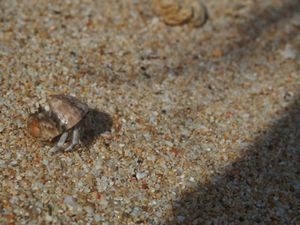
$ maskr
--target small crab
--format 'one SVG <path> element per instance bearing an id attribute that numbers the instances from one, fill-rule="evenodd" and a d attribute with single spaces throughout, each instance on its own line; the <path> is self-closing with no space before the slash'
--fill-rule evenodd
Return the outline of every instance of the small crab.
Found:
<path id="1" fill-rule="evenodd" d="M 29 116 L 27 125 L 30 134 L 38 139 L 42 141 L 52 141 L 60 136 L 59 140 L 55 146 L 50 149 L 50 153 L 54 153 L 60 150 L 71 151 L 80 141 L 81 122 L 88 112 L 89 110 L 88 106 L 80 101 L 76 98 L 68 95 L 51 95 L 48 99 L 49 107 L 48 111 L 40 107 L 38 112 L 34 113 Z M 69 133 L 73 133 L 72 139 L 72 143 L 68 147 L 64 148 L 64 145 L 67 139 Z"/>

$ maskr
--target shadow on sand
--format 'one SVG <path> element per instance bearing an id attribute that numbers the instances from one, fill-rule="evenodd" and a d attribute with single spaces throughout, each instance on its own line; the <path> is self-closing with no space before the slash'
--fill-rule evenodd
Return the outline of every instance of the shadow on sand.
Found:
<path id="1" fill-rule="evenodd" d="M 274 123 L 271 129 L 266 131 L 247 149 L 247 153 L 243 158 L 236 162 L 226 169 L 224 175 L 215 182 L 208 184 L 199 184 L 196 190 L 190 193 L 186 193 L 177 201 L 173 202 L 174 221 L 168 221 L 168 225 L 180 224 L 207 225 L 244 224 L 264 224 L 293 225 L 300 224 L 300 163 L 300 96 L 285 110 L 281 119 Z M 240 25 L 246 34 L 238 44 L 243 50 L 239 56 L 242 61 L 247 60 L 247 54 L 251 54 L 252 51 L 262 51 L 264 50 L 252 48 L 253 42 L 251 39 L 255 39 L 264 32 L 271 26 L 280 22 L 280 20 L 287 19 L 300 12 L 300 1 L 294 1 L 284 2 L 281 8 L 275 11 L 271 8 L 263 9 L 253 13 L 252 20 Z M 292 31 L 286 39 L 291 39 L 295 38 L 295 33 Z M 234 59 L 235 55 L 233 55 L 228 59 Z"/>
<path id="2" fill-rule="evenodd" d="M 215 184 L 203 185 L 200 184 L 195 192 L 187 193 L 178 201 L 174 202 L 173 206 L 174 214 L 176 219 L 167 224 L 206 224 L 210 225 L 233 224 L 264 224 L 293 225 L 300 224 L 299 204 L 300 194 L 300 115 L 300 98 L 298 98 L 290 107 L 286 109 L 283 118 L 276 122 L 272 128 L 261 137 L 257 139 L 256 143 L 247 150 L 248 153 L 241 160 L 234 163 Z M 185 218 L 184 221 L 178 222 L 178 218 Z"/>
<path id="3" fill-rule="evenodd" d="M 89 109 L 89 112 L 82 122 L 84 131 L 82 135 L 82 139 L 81 139 L 83 146 L 88 148 L 88 147 L 94 143 L 94 142 L 101 134 L 111 130 L 113 123 L 113 121 L 110 115 L 104 112 L 100 111 L 96 109 Z"/>

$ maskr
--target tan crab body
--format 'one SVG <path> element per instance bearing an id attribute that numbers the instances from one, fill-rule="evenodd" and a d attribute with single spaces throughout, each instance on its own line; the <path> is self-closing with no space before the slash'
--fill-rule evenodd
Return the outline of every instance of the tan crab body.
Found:
<path id="1" fill-rule="evenodd" d="M 89 109 L 87 105 L 76 98 L 69 95 L 52 95 L 47 99 L 51 110 L 47 111 L 42 108 L 40 108 L 38 112 L 30 115 L 27 124 L 29 132 L 31 135 L 43 141 L 50 141 L 57 137 L 61 135 L 60 139 L 56 146 L 52 148 L 52 153 L 62 148 L 67 138 L 69 132 L 73 131 L 73 136 L 72 143 L 66 150 L 71 150 L 74 146 L 78 144 L 79 140 L 79 127 L 77 126 L 79 123 L 85 116 L 88 113 Z"/>
<path id="2" fill-rule="evenodd" d="M 58 124 L 56 120 L 52 120 L 54 119 L 49 117 L 46 112 L 39 112 L 29 116 L 27 123 L 28 130 L 31 135 L 36 138 L 42 141 L 50 141 L 61 134 L 63 132 L 63 128 Z"/>

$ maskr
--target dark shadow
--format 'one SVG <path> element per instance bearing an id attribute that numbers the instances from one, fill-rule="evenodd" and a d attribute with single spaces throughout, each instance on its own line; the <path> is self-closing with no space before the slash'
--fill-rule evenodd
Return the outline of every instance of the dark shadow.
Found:
<path id="1" fill-rule="evenodd" d="M 217 182 L 206 185 L 200 184 L 194 192 L 185 194 L 180 200 L 174 202 L 173 207 L 175 220 L 168 223 L 169 225 L 178 224 L 191 224 L 195 225 L 200 224 L 214 225 L 223 224 L 264 224 L 293 225 L 300 224 L 300 136 L 300 97 L 292 105 L 283 112 L 282 119 L 274 123 L 273 127 L 264 133 L 262 137 L 258 137 L 256 142 L 247 150 L 247 154 L 228 168 L 222 176 L 218 177 Z"/>
<path id="2" fill-rule="evenodd" d="M 173 202 L 173 210 L 174 220 L 168 221 L 166 225 L 183 224 L 201 225 L 256 224 L 295 225 L 300 223 L 300 100 L 299 96 L 283 113 L 282 118 L 272 124 L 271 128 L 263 132 L 247 150 L 245 155 L 239 160 L 227 167 L 222 175 L 215 174 L 214 182 L 206 184 L 200 184 L 191 192 L 184 193 L 177 201 Z M 264 43 L 260 49 L 257 41 L 266 33 L 277 31 L 282 20 L 288 21 L 296 14 L 300 14 L 300 0 L 293 1 L 282 1 L 281 7 L 273 7 L 257 8 L 249 12 L 252 16 L 250 20 L 234 24 L 240 31 L 241 36 L 227 42 L 223 47 L 225 51 L 225 56 L 215 59 L 206 59 L 199 70 L 203 76 L 209 71 L 211 67 L 215 68 L 220 63 L 225 63 L 221 71 L 240 70 L 241 64 L 252 70 L 255 66 L 254 63 L 262 63 L 252 56 L 259 54 L 258 60 L 262 59 L 266 55 L 275 58 L 266 52 L 274 53 L 274 46 L 277 48 L 299 36 L 299 28 L 291 29 L 272 43 Z M 186 66 L 199 66 L 199 59 L 195 58 Z M 216 37 L 207 44 L 214 44 Z M 294 65 L 290 65 L 290 69 L 294 69 Z M 220 85 L 227 81 L 221 80 Z M 257 1 L 258 5 L 264 1 Z M 218 82 L 216 79 L 211 81 Z"/>
<path id="3" fill-rule="evenodd" d="M 222 175 L 215 174 L 215 182 L 206 184 L 198 184 L 194 191 L 186 193 L 173 203 L 173 210 L 174 220 L 167 222 L 166 225 L 183 224 L 204 225 L 247 224 L 260 224 L 291 225 L 300 224 L 300 116 L 300 96 L 283 112 L 282 118 L 274 123 L 270 129 L 264 132 L 247 150 L 247 154 L 227 168 Z M 226 63 L 224 69 L 238 69 L 240 68 L 230 68 L 232 63 L 248 65 L 249 69 L 254 67 L 253 55 L 268 51 L 274 52 L 273 43 L 267 43 L 260 48 L 257 47 L 257 40 L 262 37 L 264 33 L 278 31 L 278 27 L 283 20 L 289 21 L 294 15 L 300 13 L 300 0 L 282 2 L 281 7 L 257 8 L 250 12 L 252 19 L 234 24 L 240 31 L 241 36 L 233 40 L 228 40 L 224 47 L 226 56 L 210 60 L 202 64 L 203 75 L 212 67 L 221 63 Z M 299 35 L 299 28 L 293 28 L 280 37 L 275 44 L 277 47 L 294 39 Z M 198 66 L 199 59 L 195 58 L 191 64 Z M 209 44 L 213 44 L 215 40 L 211 40 Z M 261 56 L 256 58 L 261 61 Z M 249 57 L 253 62 L 249 63 Z"/>
<path id="4" fill-rule="evenodd" d="M 96 109 L 89 109 L 89 112 L 83 120 L 82 123 L 83 128 L 83 132 L 81 140 L 84 147 L 88 147 L 92 144 L 93 144 L 96 139 L 103 133 L 111 130 L 113 123 L 113 121 L 110 115 L 104 112 L 100 111 Z"/>

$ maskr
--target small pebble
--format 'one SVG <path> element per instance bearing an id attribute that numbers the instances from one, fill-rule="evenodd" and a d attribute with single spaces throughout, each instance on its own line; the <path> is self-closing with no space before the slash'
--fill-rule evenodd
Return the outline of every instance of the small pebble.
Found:
<path id="1" fill-rule="evenodd" d="M 71 210 L 77 210 L 78 206 L 76 202 L 75 201 L 72 196 L 66 196 L 64 199 L 64 203 L 69 206 Z"/>
<path id="2" fill-rule="evenodd" d="M 94 216 L 95 222 L 100 222 L 105 220 L 106 219 L 102 216 L 98 214 L 95 214 Z"/>
<path id="3" fill-rule="evenodd" d="M 6 164 L 4 160 L 0 160 L 0 168 L 5 168 L 6 166 Z"/>
<path id="4" fill-rule="evenodd" d="M 18 165 L 18 162 L 15 160 L 11 161 L 10 164 L 11 166 L 15 166 Z"/>
<path id="5" fill-rule="evenodd" d="M 295 27 L 300 28 L 300 15 L 295 16 L 292 20 L 292 23 Z"/>
<path id="6" fill-rule="evenodd" d="M 131 213 L 131 215 L 135 217 L 139 215 L 140 213 L 140 208 L 138 207 L 134 207 Z"/>
<path id="7" fill-rule="evenodd" d="M 182 223 L 183 222 L 186 220 L 186 217 L 184 216 L 179 215 L 181 216 L 177 216 L 177 221 Z"/>
<path id="8" fill-rule="evenodd" d="M 0 132 L 1 134 L 3 130 L 4 132 L 5 127 L 2 125 L 0 125 Z"/>
<path id="9" fill-rule="evenodd" d="M 145 172 L 137 172 L 136 174 L 136 178 L 139 180 L 144 178 L 147 177 L 148 174 Z"/>
<path id="10" fill-rule="evenodd" d="M 289 44 L 287 44 L 284 49 L 280 51 L 281 56 L 285 59 L 295 59 L 297 56 L 297 50 L 294 48 Z"/>
<path id="11" fill-rule="evenodd" d="M 45 219 L 47 222 L 52 222 L 53 221 L 53 217 L 48 214 L 46 214 Z"/>

